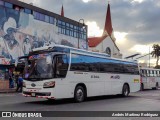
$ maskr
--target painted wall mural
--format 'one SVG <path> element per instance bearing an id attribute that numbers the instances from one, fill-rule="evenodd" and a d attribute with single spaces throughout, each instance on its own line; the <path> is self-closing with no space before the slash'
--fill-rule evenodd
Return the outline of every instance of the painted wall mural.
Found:
<path id="1" fill-rule="evenodd" d="M 58 33 L 58 26 L 54 25 L 34 19 L 33 15 L 7 8 L 0 6 L 0 57 L 3 58 L 7 59 L 13 62 L 20 56 L 28 55 L 29 51 L 30 51 L 34 48 L 42 47 L 48 45 L 61 44 L 76 47 L 78 42 L 77 38 L 73 38 L 69 36 L 63 35 Z M 80 47 L 85 49 L 87 46 L 86 47 L 86 42 L 83 41 L 85 40 L 80 40 Z M 0 64 L 4 64 L 2 63 L 0 63 Z"/>

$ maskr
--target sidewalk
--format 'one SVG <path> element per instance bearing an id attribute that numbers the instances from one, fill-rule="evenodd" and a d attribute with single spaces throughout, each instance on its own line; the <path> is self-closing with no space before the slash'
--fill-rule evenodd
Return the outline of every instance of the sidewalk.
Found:
<path id="1" fill-rule="evenodd" d="M 16 93 L 16 88 L 11 88 L 9 89 L 0 89 L 0 93 Z"/>

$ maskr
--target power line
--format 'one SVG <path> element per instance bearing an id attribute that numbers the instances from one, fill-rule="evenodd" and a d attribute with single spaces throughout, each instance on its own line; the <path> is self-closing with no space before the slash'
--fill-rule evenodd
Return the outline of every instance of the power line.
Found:
<path id="1" fill-rule="evenodd" d="M 142 58 L 151 54 L 152 53 L 147 53 L 149 54 L 146 54 L 135 59 L 138 59 Z"/>

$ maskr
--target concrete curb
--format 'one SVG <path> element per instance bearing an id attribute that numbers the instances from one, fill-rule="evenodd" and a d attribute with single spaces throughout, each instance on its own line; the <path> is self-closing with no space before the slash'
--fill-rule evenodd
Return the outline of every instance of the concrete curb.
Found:
<path id="1" fill-rule="evenodd" d="M 17 89 L 6 89 L 4 90 L 0 90 L 0 94 L 3 93 L 17 93 L 16 90 Z"/>

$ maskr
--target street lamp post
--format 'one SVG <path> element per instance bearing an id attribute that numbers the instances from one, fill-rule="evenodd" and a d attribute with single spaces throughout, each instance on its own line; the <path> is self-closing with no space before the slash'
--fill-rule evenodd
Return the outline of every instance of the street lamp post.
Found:
<path id="1" fill-rule="evenodd" d="M 150 67 L 150 45 L 149 47 L 149 69 Z"/>
<path id="2" fill-rule="evenodd" d="M 81 43 L 79 42 L 80 36 L 80 24 L 82 20 L 83 28 L 85 27 L 84 20 L 85 19 L 80 19 L 78 23 L 78 50 L 80 48 L 79 44 Z"/>

